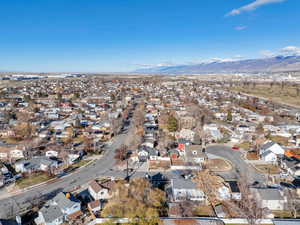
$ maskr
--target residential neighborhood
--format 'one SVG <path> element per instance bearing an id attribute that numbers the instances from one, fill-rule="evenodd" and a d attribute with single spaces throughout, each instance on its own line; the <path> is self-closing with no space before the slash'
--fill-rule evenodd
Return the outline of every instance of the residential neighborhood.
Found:
<path id="1" fill-rule="evenodd" d="M 264 224 L 277 224 L 277 219 L 300 217 L 300 125 L 297 119 L 297 109 L 254 97 L 249 97 L 231 90 L 233 80 L 223 81 L 222 85 L 215 81 L 177 78 L 169 79 L 163 77 L 138 79 L 106 78 L 98 76 L 76 78 L 38 79 L 24 82 L 20 81 L 16 87 L 3 88 L 1 92 L 1 122 L 0 139 L 1 177 L 0 204 L 2 209 L 0 218 L 7 220 L 18 220 L 20 224 L 83 224 L 120 223 L 133 222 L 137 219 L 144 220 L 150 215 L 153 220 L 151 224 L 166 224 L 179 223 L 165 218 L 173 218 L 178 221 L 187 218 L 208 218 L 211 224 L 232 224 L 236 220 L 243 218 L 245 222 L 262 220 Z M 140 212 L 133 208 L 135 204 L 143 206 L 144 210 Z M 189 224 L 206 224 L 202 221 L 197 219 Z M 141 196 L 148 196 L 152 202 Z M 14 201 L 6 201 L 12 197 Z"/>

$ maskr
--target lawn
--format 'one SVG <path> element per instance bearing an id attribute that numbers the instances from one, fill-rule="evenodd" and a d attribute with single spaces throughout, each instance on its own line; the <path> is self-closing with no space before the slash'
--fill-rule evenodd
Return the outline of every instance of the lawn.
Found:
<path id="1" fill-rule="evenodd" d="M 44 173 L 36 173 L 34 174 L 30 175 L 32 176 L 22 178 L 16 181 L 17 186 L 20 188 L 24 188 L 38 184 L 46 181 L 52 178 L 53 177 L 48 176 L 48 174 Z"/>
<path id="2" fill-rule="evenodd" d="M 279 174 L 280 172 L 280 168 L 278 166 L 272 165 L 255 165 L 256 168 L 260 171 L 267 174 Z"/>
<path id="3" fill-rule="evenodd" d="M 73 168 L 78 168 L 84 166 L 93 160 L 82 160 L 78 162 L 71 165 L 70 167 Z"/>

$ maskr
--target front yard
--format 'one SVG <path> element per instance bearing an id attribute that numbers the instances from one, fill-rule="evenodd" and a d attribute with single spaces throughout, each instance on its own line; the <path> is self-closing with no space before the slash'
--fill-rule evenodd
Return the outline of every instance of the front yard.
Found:
<path id="1" fill-rule="evenodd" d="M 42 173 L 43 172 L 39 173 L 35 173 L 27 177 L 22 178 L 16 181 L 16 185 L 20 188 L 24 188 L 32 186 L 49 180 L 54 177 L 49 176 L 47 173 Z"/>
<path id="2" fill-rule="evenodd" d="M 86 165 L 93 160 L 82 160 L 78 162 L 71 165 L 70 167 L 76 169 L 74 168 L 79 168 Z"/>
<path id="3" fill-rule="evenodd" d="M 204 217 L 209 216 L 207 217 L 215 216 L 215 214 L 213 208 L 209 205 L 202 205 L 198 207 L 197 206 L 196 212 L 197 216 L 206 216 Z"/>

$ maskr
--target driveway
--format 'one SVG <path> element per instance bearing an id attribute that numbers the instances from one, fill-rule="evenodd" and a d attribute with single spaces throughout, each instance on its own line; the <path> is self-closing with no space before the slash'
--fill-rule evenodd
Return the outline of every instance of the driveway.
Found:
<path id="1" fill-rule="evenodd" d="M 257 181 L 264 184 L 265 180 L 265 176 L 257 171 L 252 165 L 246 163 L 242 157 L 240 151 L 235 151 L 231 149 L 231 147 L 224 145 L 211 145 L 206 148 L 206 153 L 210 154 L 229 160 L 232 164 L 233 168 L 232 171 L 228 172 L 220 172 L 219 174 L 226 179 L 236 179 L 242 175 L 246 177 L 249 182 L 250 183 L 254 183 L 252 182 Z"/>

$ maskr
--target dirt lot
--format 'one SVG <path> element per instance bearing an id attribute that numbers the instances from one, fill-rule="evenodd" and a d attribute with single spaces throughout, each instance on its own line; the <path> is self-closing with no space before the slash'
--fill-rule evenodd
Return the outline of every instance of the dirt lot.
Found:
<path id="1" fill-rule="evenodd" d="M 232 169 L 232 167 L 230 163 L 230 162 L 227 161 L 222 159 L 209 159 L 206 164 L 207 168 L 214 172 L 219 172 L 228 171 Z"/>
<path id="2" fill-rule="evenodd" d="M 256 165 L 255 167 L 260 171 L 263 173 L 270 174 L 279 174 L 280 172 L 280 170 L 278 166 L 272 165 Z"/>

